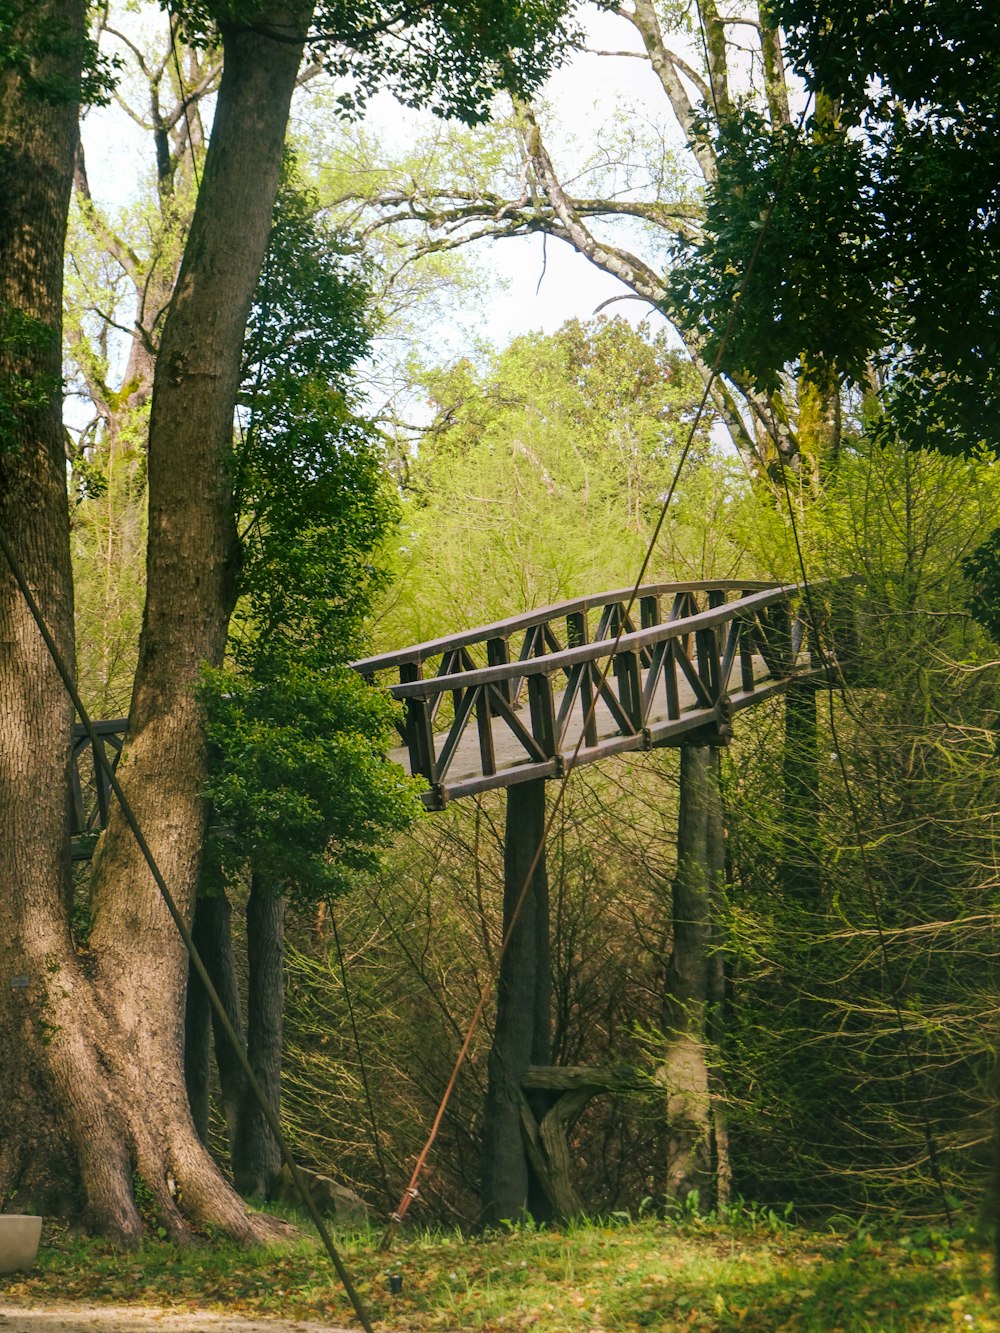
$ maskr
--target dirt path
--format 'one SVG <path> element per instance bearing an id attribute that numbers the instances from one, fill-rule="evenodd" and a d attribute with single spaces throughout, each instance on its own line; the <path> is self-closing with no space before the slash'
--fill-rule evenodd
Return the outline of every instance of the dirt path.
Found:
<path id="1" fill-rule="evenodd" d="M 263 1320 L 249 1317 L 202 1312 L 179 1313 L 155 1308 L 96 1306 L 68 1304 L 56 1306 L 19 1306 L 0 1302 L 0 1333 L 357 1333 L 357 1326 L 352 1330 L 331 1324 L 300 1320 Z"/>

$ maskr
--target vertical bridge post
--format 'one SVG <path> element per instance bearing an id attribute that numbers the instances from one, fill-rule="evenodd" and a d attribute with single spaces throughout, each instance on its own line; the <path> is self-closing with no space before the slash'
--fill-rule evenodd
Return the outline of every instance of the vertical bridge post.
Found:
<path id="1" fill-rule="evenodd" d="M 494 1039 L 488 1062 L 488 1082 L 483 1126 L 482 1219 L 488 1226 L 530 1215 L 537 1220 L 549 1220 L 551 1213 L 548 1192 L 531 1163 L 523 1134 L 528 1110 L 540 1121 L 540 1108 L 528 1108 L 521 1083 L 528 1066 L 551 1064 L 550 1008 L 551 1004 L 548 886 L 544 844 L 545 780 L 535 779 L 508 787 L 504 853 L 503 929 L 506 935 L 537 851 L 542 848 L 524 902 L 499 971 L 497 1009 Z"/>

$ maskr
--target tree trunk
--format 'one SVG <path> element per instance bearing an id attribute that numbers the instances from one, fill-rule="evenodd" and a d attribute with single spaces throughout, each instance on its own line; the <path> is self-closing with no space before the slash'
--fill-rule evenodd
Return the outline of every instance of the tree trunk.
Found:
<path id="1" fill-rule="evenodd" d="M 105 1031 L 69 934 L 68 767 L 72 712 L 69 699 L 6 562 L 0 557 L 0 992 L 0 1206 L 43 1211 L 84 1210 L 102 1195 L 107 1216 L 126 1219 L 121 1187 L 129 1168 L 119 1140 L 119 1116 L 103 1090 L 100 1048 Z M 85 30 L 85 6 L 77 0 L 44 0 L 24 8 L 9 39 L 29 50 L 35 37 L 57 31 L 63 39 L 59 54 L 29 59 L 29 78 L 13 63 L 0 66 L 0 303 L 0 521 L 66 663 L 73 663 L 73 612 L 61 391 L 62 264 L 78 112 L 71 100 L 54 101 L 39 94 L 37 84 L 57 77 L 70 89 L 79 81 Z"/>
<path id="2" fill-rule="evenodd" d="M 189 968 L 186 998 L 184 1044 L 184 1076 L 191 1113 L 197 1133 L 203 1144 L 208 1142 L 210 1118 L 211 1008 L 207 992 L 193 964 Z M 197 911 L 193 933 L 196 945 L 204 960 L 204 954 L 199 939 L 198 918 Z"/>
<path id="3" fill-rule="evenodd" d="M 225 892 L 220 890 L 198 899 L 195 918 L 194 939 L 225 1011 L 236 1032 L 243 1038 L 242 1010 L 231 928 L 232 910 Z M 236 1138 L 241 1106 L 246 1093 L 246 1080 L 242 1065 L 216 1014 L 211 1012 L 211 1022 L 223 1117 L 226 1125 L 228 1142 L 232 1145 Z"/>
<path id="4" fill-rule="evenodd" d="M 78 1181 L 82 1208 L 92 1225 L 123 1243 L 137 1239 L 143 1225 L 132 1195 L 132 1172 L 142 1176 L 162 1224 L 179 1240 L 194 1226 L 216 1226 L 243 1240 L 262 1238 L 274 1227 L 250 1214 L 221 1176 L 198 1137 L 183 1081 L 185 953 L 117 807 L 93 864 L 93 926 L 85 975 L 69 937 L 66 772 L 71 717 L 58 681 L 4 569 L 0 589 L 0 698 L 4 743 L 0 760 L 0 921 L 2 973 L 28 981 L 0 995 L 0 1037 L 5 1075 L 0 1093 L 0 1191 L 36 1204 L 54 1196 L 45 1179 Z M 245 321 L 264 253 L 280 169 L 286 123 L 309 7 L 259 13 L 257 23 L 223 31 L 225 69 L 201 190 L 157 365 L 149 444 L 150 506 L 147 599 L 130 728 L 118 773 L 181 911 L 191 920 L 205 817 L 203 723 L 195 695 L 201 663 L 221 660 L 230 608 L 236 550 L 229 471 L 234 409 Z M 60 377 L 59 316 L 62 258 L 75 136 L 74 108 L 31 99 L 11 69 L 2 71 L 0 281 L 6 305 L 38 319 L 50 331 L 43 352 L 34 347 L 31 368 Z M 62 648 L 71 656 L 72 633 L 67 511 L 58 388 L 50 388 L 44 406 L 18 421 L 22 452 L 0 459 L 0 511 Z M 84 12 L 77 0 L 51 0 L 33 8 L 32 18 L 83 38 Z"/>
<path id="5" fill-rule="evenodd" d="M 718 858 L 715 850 L 709 858 L 709 836 L 716 760 L 710 747 L 691 744 L 681 747 L 681 774 L 677 861 L 672 896 L 672 947 L 667 969 L 663 1011 L 665 1055 L 657 1077 L 666 1089 L 668 1132 L 666 1191 L 667 1198 L 682 1200 L 696 1190 L 703 1205 L 710 1200 L 712 1181 L 711 1139 L 712 1129 L 708 1066 L 706 1056 L 706 1025 L 711 978 L 711 883 Z"/>
<path id="6" fill-rule="evenodd" d="M 248 971 L 247 1010 L 248 1056 L 253 1070 L 275 1115 L 279 1115 L 284 999 L 284 898 L 268 890 L 254 873 L 247 910 L 247 949 Z M 240 1104 L 232 1161 L 236 1189 L 245 1197 L 268 1197 L 282 1166 L 279 1147 L 256 1100 L 246 1087 Z"/>
<path id="7" fill-rule="evenodd" d="M 482 1218 L 490 1226 L 505 1220 L 521 1220 L 528 1212 L 537 1220 L 547 1220 L 550 1210 L 547 1196 L 529 1162 L 522 1134 L 522 1078 L 529 1064 L 548 1065 L 551 1060 L 550 1012 L 551 990 L 548 930 L 548 887 L 544 849 L 531 878 L 531 884 L 500 969 L 494 1040 L 488 1063 L 488 1081 L 483 1131 Z M 504 858 L 504 933 L 508 930 L 528 873 L 544 835 L 545 807 L 545 780 L 536 780 L 508 787 Z M 542 1107 L 533 1107 L 540 1121 Z"/>

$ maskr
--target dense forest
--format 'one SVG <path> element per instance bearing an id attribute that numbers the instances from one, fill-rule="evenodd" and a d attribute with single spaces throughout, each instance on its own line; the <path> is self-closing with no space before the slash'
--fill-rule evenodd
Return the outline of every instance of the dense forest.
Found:
<path id="1" fill-rule="evenodd" d="M 567 1213 L 523 1188 L 509 1209 L 494 1197 L 497 991 L 511 878 L 504 823 L 516 789 L 481 792 L 428 814 L 424 785 L 389 760 L 402 710 L 349 667 L 352 660 L 637 582 L 816 586 L 851 577 L 850 628 L 837 672 L 739 713 L 730 738 L 614 756 L 548 784 L 546 980 L 537 1002 L 547 1066 L 618 1071 L 565 1115 L 573 1210 L 595 1217 L 791 1204 L 800 1220 L 987 1218 L 996 1131 L 997 715 L 1000 561 L 997 406 L 1000 33 L 988 0 L 774 0 L 722 15 L 713 0 L 612 3 L 194 4 L 89 8 L 80 0 L 0 1 L 0 973 L 0 1117 L 0 1211 L 60 1213 L 120 1242 L 217 1230 L 243 1242 L 280 1235 L 283 1224 L 256 1206 L 280 1192 L 283 1160 L 255 1081 L 302 1165 L 351 1189 L 378 1220 L 404 1195 L 477 1005 L 484 1007 L 419 1185 L 420 1221 L 469 1228 Z M 117 777 L 250 1061 L 239 1064 L 118 802 L 99 836 L 71 840 L 67 777 L 75 715 L 56 656 L 94 719 L 129 719 Z M 533 246 L 540 236 L 615 281 L 605 308 L 491 341 L 474 326 L 492 289 L 491 246 Z M 720 854 L 699 883 L 682 850 L 692 764 L 711 769 Z M 586 110 L 560 103 L 555 68 L 625 66 L 635 92 Z M 673 1084 L 681 1047 L 700 1072 L 697 1115 Z M 122 185 L 89 160 L 116 131 L 136 150 L 112 154 Z M 700 990 L 678 974 L 696 957 Z"/>

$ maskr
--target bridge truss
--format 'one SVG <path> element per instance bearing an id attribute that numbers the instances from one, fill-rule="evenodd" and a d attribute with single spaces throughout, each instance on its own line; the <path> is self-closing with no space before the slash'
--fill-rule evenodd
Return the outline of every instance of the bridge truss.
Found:
<path id="1" fill-rule="evenodd" d="M 735 714 L 801 682 L 819 682 L 837 664 L 834 636 L 843 660 L 850 580 L 818 585 L 807 600 L 800 586 L 741 581 L 696 581 L 645 585 L 577 599 L 354 663 L 353 667 L 374 687 L 384 687 L 402 706 L 400 745 L 390 757 L 428 782 L 424 800 L 430 808 L 489 789 L 562 774 L 614 754 L 689 743 L 726 744 Z M 107 817 L 109 793 L 89 740 L 79 725 L 74 734 L 72 779 L 74 855 L 86 857 Z M 97 743 L 114 766 L 123 745 L 127 718 L 96 723 Z"/>

